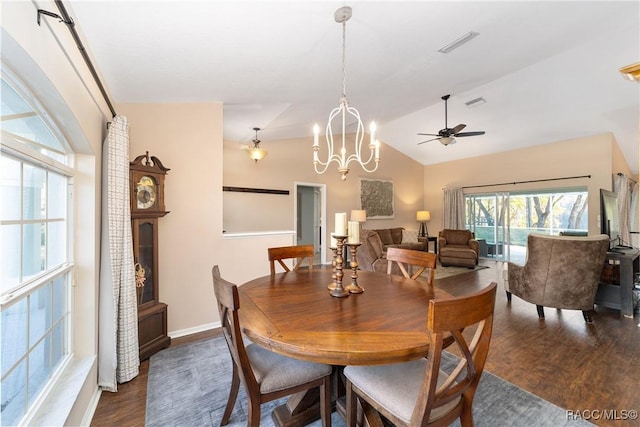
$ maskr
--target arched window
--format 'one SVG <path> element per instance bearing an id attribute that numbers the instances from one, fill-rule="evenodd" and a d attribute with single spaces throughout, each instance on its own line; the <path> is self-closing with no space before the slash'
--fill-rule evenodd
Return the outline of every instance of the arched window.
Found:
<path id="1" fill-rule="evenodd" d="M 27 92 L 18 80 L 4 74 L 1 78 L 0 203 L 0 301 L 1 307 L 0 334 L 1 386 L 2 391 L 1 414 L 2 423 L 8 425 L 19 424 L 56 374 L 70 359 L 71 313 L 72 249 L 70 236 L 73 186 L 72 152 L 46 111 L 41 108 L 35 96 Z"/>

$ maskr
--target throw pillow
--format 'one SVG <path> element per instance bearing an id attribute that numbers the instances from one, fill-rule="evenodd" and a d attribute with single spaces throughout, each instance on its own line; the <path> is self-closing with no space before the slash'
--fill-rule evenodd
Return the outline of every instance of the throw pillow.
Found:
<path id="1" fill-rule="evenodd" d="M 394 243 L 390 229 L 380 229 L 378 230 L 374 230 L 379 236 L 381 241 L 383 245 L 390 245 L 394 244 Z"/>
<path id="2" fill-rule="evenodd" d="M 418 242 L 418 232 L 413 230 L 405 230 L 403 233 L 402 239 L 402 243 L 414 243 Z"/>
<path id="3" fill-rule="evenodd" d="M 376 258 L 376 259 L 381 258 L 383 253 L 382 244 L 379 234 L 374 232 L 375 233 L 370 233 L 367 238 L 375 254 Z"/>
<path id="4" fill-rule="evenodd" d="M 400 227 L 396 228 L 393 228 L 389 229 L 393 243 L 394 244 L 399 244 L 402 242 L 403 236 L 403 232 L 404 228 Z"/>

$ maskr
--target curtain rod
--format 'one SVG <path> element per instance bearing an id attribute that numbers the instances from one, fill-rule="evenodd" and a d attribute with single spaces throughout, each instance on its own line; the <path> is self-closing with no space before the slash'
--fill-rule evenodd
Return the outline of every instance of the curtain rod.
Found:
<path id="1" fill-rule="evenodd" d="M 627 176 L 623 173 L 620 172 L 616 174 L 619 176 L 623 176 L 625 177 L 629 180 L 632 181 L 632 182 L 637 184 L 638 182 L 635 180 L 629 177 L 626 177 Z"/>
<path id="2" fill-rule="evenodd" d="M 75 24 L 73 20 L 69 15 L 64 5 L 61 0 L 54 0 L 62 16 L 39 8 L 37 12 L 37 22 L 40 26 L 41 14 L 59 19 L 62 23 L 66 24 L 73 37 L 82 56 L 87 66 L 111 112 L 114 118 L 117 114 L 97 73 L 85 49 L 75 28 Z"/>
<path id="3" fill-rule="evenodd" d="M 465 186 L 461 187 L 462 189 L 475 188 L 489 187 L 505 185 L 513 185 L 527 183 L 543 182 L 550 181 L 564 180 L 580 178 L 591 178 L 591 175 L 583 175 L 581 176 L 563 177 L 559 178 L 541 179 L 536 180 L 520 181 L 510 182 L 491 184 L 471 186 Z"/>

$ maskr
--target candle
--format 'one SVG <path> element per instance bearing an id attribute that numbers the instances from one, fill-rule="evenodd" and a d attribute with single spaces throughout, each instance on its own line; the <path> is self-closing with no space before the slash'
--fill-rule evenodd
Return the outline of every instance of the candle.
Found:
<path id="1" fill-rule="evenodd" d="M 370 127 L 370 144 L 373 145 L 375 140 L 376 125 L 375 122 L 371 122 Z"/>
<path id="2" fill-rule="evenodd" d="M 379 160 L 380 156 L 379 157 L 380 143 L 377 139 L 375 142 L 375 159 L 376 161 Z"/>
<path id="3" fill-rule="evenodd" d="M 335 216 L 335 230 L 334 234 L 337 236 L 345 236 L 347 233 L 347 217 L 346 212 L 342 212 L 344 213 L 336 213 Z"/>
<path id="4" fill-rule="evenodd" d="M 337 248 L 337 240 L 331 234 L 330 241 L 330 248 Z"/>
<path id="5" fill-rule="evenodd" d="M 319 145 L 318 139 L 319 133 L 319 127 L 316 123 L 313 128 L 314 136 L 314 142 L 313 146 L 316 147 L 320 146 Z"/>
<path id="6" fill-rule="evenodd" d="M 359 243 L 359 223 L 356 221 L 349 221 L 348 224 L 348 233 L 349 231 L 348 243 Z"/>

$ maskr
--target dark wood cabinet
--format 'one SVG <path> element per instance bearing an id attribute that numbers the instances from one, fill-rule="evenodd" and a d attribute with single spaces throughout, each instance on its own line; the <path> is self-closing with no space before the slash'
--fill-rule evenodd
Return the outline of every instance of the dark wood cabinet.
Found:
<path id="1" fill-rule="evenodd" d="M 640 271 L 639 261 L 640 251 L 636 249 L 630 249 L 619 252 L 607 252 L 605 269 L 608 268 L 615 272 L 610 275 L 611 280 L 601 281 L 598 290 L 595 303 L 604 307 L 620 310 L 622 316 L 632 318 L 634 314 L 633 299 L 633 288 L 634 274 Z"/>
<path id="2" fill-rule="evenodd" d="M 134 252 L 134 261 L 144 269 L 144 286 L 139 289 L 138 302 L 138 334 L 140 359 L 145 360 L 158 351 L 169 346 L 171 341 L 168 336 L 167 323 L 167 305 L 159 301 L 158 260 L 158 218 L 139 218 L 132 221 Z"/>

